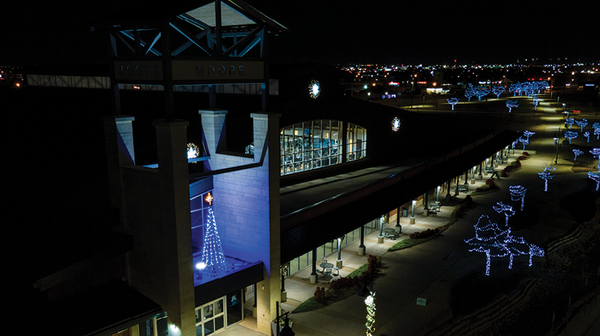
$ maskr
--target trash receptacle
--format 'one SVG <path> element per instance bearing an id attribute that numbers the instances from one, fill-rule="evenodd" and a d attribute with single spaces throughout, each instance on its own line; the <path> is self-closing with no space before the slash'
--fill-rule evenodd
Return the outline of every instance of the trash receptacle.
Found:
<path id="1" fill-rule="evenodd" d="M 408 209 L 405 207 L 403 207 L 402 210 L 402 216 L 404 217 L 408 217 Z"/>

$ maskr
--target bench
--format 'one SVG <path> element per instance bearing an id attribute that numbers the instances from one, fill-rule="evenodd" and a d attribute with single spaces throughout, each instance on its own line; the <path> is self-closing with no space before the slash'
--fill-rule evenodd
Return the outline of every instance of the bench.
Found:
<path id="1" fill-rule="evenodd" d="M 463 184 L 458 185 L 458 190 L 464 192 L 468 191 L 469 189 L 469 184 L 467 183 Z"/>

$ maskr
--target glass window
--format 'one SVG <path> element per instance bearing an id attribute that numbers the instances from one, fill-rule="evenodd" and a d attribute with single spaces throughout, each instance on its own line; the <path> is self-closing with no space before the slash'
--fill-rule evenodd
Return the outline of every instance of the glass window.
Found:
<path id="1" fill-rule="evenodd" d="M 226 297 L 224 297 L 196 308 L 196 336 L 203 336 L 210 335 L 217 331 L 224 328 L 225 324 L 225 308 L 224 301 Z"/>
<path id="2" fill-rule="evenodd" d="M 338 120 L 314 120 L 297 123 L 280 129 L 280 174 L 284 175 L 343 163 L 342 146 L 346 146 L 346 161 L 352 161 L 364 158 L 366 154 L 366 128 L 350 123 L 347 124 L 346 129 L 347 134 L 345 144 L 342 138 L 343 122 Z"/>

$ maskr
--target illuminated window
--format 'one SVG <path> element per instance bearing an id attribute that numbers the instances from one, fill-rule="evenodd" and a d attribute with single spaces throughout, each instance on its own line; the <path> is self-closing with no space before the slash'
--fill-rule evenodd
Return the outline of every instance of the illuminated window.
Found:
<path id="1" fill-rule="evenodd" d="M 212 189 L 207 191 L 196 195 L 190 198 L 190 212 L 191 218 L 192 240 L 192 246 L 194 254 L 201 253 L 203 244 L 208 210 L 209 204 L 206 200 L 206 197 L 209 192 L 212 194 Z"/>
<path id="2" fill-rule="evenodd" d="M 343 162 L 342 154 L 344 142 L 342 141 L 343 123 L 337 120 L 314 120 L 297 123 L 280 129 L 280 175 L 286 175 L 338 164 Z M 352 161 L 366 157 L 366 129 L 357 125 L 349 123 L 346 130 L 347 155 L 344 161 Z"/>

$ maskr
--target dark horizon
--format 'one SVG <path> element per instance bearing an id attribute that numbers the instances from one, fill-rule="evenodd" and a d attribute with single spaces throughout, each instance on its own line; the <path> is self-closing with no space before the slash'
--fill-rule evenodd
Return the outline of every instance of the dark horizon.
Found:
<path id="1" fill-rule="evenodd" d="M 249 4 L 290 29 L 288 33 L 270 39 L 270 58 L 272 62 L 323 63 L 333 65 L 345 65 L 355 63 L 401 64 L 452 64 L 455 59 L 458 64 L 505 64 L 537 58 L 539 63 L 555 62 L 590 63 L 600 62 L 600 43 L 596 42 L 600 24 L 595 16 L 600 10 L 600 4 L 590 4 L 580 0 L 570 1 L 568 8 L 556 1 L 506 1 L 499 5 L 466 0 L 459 5 L 441 1 L 426 6 L 419 2 L 391 1 L 374 4 L 353 0 L 343 2 L 335 1 L 322 2 L 314 0 L 292 3 L 274 0 L 246 0 Z M 52 3 L 42 2 L 32 8 L 31 3 L 9 3 L 5 19 L 0 21 L 3 46 L 0 50 L 0 64 L 7 65 L 58 63 L 106 63 L 108 55 L 106 37 L 102 33 L 90 31 L 85 23 L 114 10 L 137 5 L 146 7 L 150 6 L 138 0 L 81 3 L 73 0 L 60 0 Z"/>

